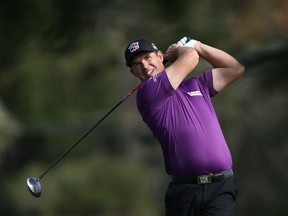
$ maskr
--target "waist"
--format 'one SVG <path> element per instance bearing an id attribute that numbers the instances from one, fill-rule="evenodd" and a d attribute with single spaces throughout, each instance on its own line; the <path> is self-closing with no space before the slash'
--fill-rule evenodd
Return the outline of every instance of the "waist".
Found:
<path id="1" fill-rule="evenodd" d="M 183 183 L 200 184 L 208 184 L 217 182 L 221 181 L 225 179 L 233 176 L 233 170 L 231 169 L 218 173 L 210 173 L 206 175 L 192 176 L 171 176 L 171 182 L 179 183 Z"/>

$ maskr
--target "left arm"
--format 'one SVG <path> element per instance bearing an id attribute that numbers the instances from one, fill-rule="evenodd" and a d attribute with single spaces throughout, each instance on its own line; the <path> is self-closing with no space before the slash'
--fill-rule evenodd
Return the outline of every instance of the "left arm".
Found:
<path id="1" fill-rule="evenodd" d="M 234 81 L 241 77 L 244 73 L 245 68 L 233 57 L 227 53 L 221 50 L 202 43 L 201 42 L 197 42 L 194 47 L 200 57 L 201 57 L 211 64 L 213 67 L 212 71 L 213 79 L 213 86 L 216 91 L 219 92 L 222 90 Z"/>

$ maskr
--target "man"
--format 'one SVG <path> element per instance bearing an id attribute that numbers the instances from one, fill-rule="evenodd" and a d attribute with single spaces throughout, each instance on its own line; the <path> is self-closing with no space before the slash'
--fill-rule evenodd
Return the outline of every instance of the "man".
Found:
<path id="1" fill-rule="evenodd" d="M 231 154 L 225 140 L 210 98 L 214 96 L 238 78 L 244 74 L 244 67 L 228 53 L 195 40 L 190 40 L 184 36 L 177 44 L 171 44 L 164 55 L 153 43 L 146 39 L 135 40 L 128 45 L 125 54 L 126 64 L 130 69 L 131 73 L 142 81 L 137 94 L 137 103 L 138 109 L 143 119 L 160 143 L 162 148 L 166 171 L 171 178 L 165 197 L 166 211 L 166 216 L 207 216 L 232 216 L 238 190 L 236 181 L 233 175 Z M 200 75 L 188 78 L 186 77 L 194 70 L 198 63 L 200 57 L 204 59 L 214 67 L 204 72 Z M 165 68 L 163 61 L 168 60 L 171 64 Z"/>

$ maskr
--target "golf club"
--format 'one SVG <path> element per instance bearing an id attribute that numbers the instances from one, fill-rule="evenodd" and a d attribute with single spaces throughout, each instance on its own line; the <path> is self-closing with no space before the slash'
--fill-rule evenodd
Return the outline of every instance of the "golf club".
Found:
<path id="1" fill-rule="evenodd" d="M 43 174 L 36 178 L 34 177 L 28 177 L 26 181 L 28 188 L 33 195 L 38 198 L 39 196 L 40 198 L 42 190 L 41 187 L 40 180 L 54 167 L 71 151 L 88 135 L 108 116 L 109 115 L 121 104 L 132 94 L 139 88 L 142 83 L 140 83 L 135 87 L 121 100 L 111 109 L 96 123 L 74 144 L 61 156 L 49 167 L 48 168 Z"/>

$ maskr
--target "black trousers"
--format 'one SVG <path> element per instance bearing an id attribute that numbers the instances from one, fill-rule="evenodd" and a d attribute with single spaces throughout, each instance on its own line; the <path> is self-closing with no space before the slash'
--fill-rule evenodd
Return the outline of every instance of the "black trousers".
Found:
<path id="1" fill-rule="evenodd" d="M 235 205 L 236 199 L 238 192 L 238 186 L 235 177 L 231 176 L 218 182 L 208 184 L 204 184 L 200 185 L 189 183 L 171 182 L 169 183 L 165 198 L 166 212 L 166 216 L 232 216 Z"/>

